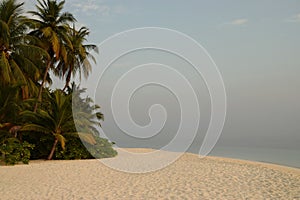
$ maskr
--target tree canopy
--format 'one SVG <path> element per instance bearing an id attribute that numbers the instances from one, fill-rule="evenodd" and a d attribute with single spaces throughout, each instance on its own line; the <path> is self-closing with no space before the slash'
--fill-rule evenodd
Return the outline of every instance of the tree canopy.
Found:
<path id="1" fill-rule="evenodd" d="M 65 1 L 47 0 L 37 0 L 36 10 L 28 11 L 34 18 L 25 17 L 23 9 L 24 3 L 20 3 L 16 0 L 3 0 L 0 4 L 0 153 L 5 161 L 12 164 L 23 159 L 27 161 L 30 155 L 35 158 L 45 158 L 45 151 L 48 151 L 47 159 L 58 158 L 89 158 L 93 156 L 86 149 L 77 151 L 67 144 L 69 139 L 73 145 L 84 148 L 80 141 L 98 149 L 96 153 L 100 154 L 99 145 L 108 148 L 102 151 L 108 152 L 104 157 L 114 156 L 116 153 L 108 141 L 100 138 L 97 127 L 104 116 L 99 111 L 99 106 L 93 104 L 92 99 L 81 97 L 85 90 L 78 87 L 79 83 L 71 83 L 72 79 L 77 73 L 82 74 L 87 78 L 92 68 L 92 64 L 96 61 L 90 52 L 97 51 L 96 45 L 86 44 L 89 31 L 87 27 L 76 28 L 74 24 L 76 20 L 72 13 L 64 11 Z M 61 89 L 52 90 L 46 87 L 45 83 L 51 84 L 52 76 L 57 76 L 66 82 Z M 76 102 L 76 110 L 71 109 Z"/>

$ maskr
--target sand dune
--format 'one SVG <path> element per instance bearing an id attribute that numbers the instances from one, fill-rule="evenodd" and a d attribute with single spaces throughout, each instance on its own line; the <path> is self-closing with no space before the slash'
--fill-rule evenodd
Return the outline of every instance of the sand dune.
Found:
<path id="1" fill-rule="evenodd" d="M 118 171 L 107 166 L 97 160 L 55 161 L 33 161 L 28 165 L 4 166 L 0 166 L 0 198 L 5 200 L 20 199 L 286 199 L 300 199 L 300 169 L 286 167 L 268 164 L 213 157 L 206 157 L 201 159 L 196 155 L 186 153 L 169 166 L 156 171 L 136 174 Z M 119 159 L 126 159 L 122 153 L 117 158 L 105 159 L 108 162 L 118 162 Z M 152 150 L 138 149 L 133 149 L 134 152 L 148 152 Z"/>

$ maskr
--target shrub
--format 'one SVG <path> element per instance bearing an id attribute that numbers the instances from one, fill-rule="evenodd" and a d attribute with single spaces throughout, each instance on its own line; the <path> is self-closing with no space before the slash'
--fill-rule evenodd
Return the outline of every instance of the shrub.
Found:
<path id="1" fill-rule="evenodd" d="M 80 139 L 80 138 L 72 136 L 65 136 L 66 140 L 66 143 L 64 151 L 59 144 L 56 148 L 54 159 L 72 160 L 75 159 L 89 159 L 93 158 L 82 143 Z"/>
<path id="2" fill-rule="evenodd" d="M 98 137 L 95 138 L 97 143 L 96 145 L 91 145 L 87 143 L 85 144 L 87 148 L 93 157 L 98 159 L 102 158 L 106 158 L 113 157 L 117 155 L 117 151 L 112 148 L 113 143 L 111 143 L 106 139 Z"/>
<path id="3" fill-rule="evenodd" d="M 29 163 L 30 155 L 30 149 L 34 149 L 34 145 L 30 144 L 27 142 L 26 141 L 22 143 L 17 139 L 15 138 L 8 138 L 4 140 L 3 140 L 0 146 L 1 160 L 5 162 L 5 163 L 9 165 L 13 165 L 21 161 L 25 164 L 27 164 Z"/>
<path id="4" fill-rule="evenodd" d="M 48 156 L 54 141 L 54 138 L 49 134 L 42 134 L 35 132 L 24 132 L 23 134 L 23 138 L 25 141 L 29 141 L 30 143 L 35 144 L 35 148 L 32 150 L 31 151 L 31 159 L 35 160 L 36 159 L 47 159 Z"/>
<path id="5" fill-rule="evenodd" d="M 67 140 L 66 145 L 64 151 L 59 144 L 56 148 L 55 159 L 61 159 L 65 160 L 74 159 L 85 159 L 102 158 L 106 158 L 113 157 L 117 155 L 117 153 L 112 147 L 112 143 L 111 143 L 106 139 L 101 138 L 99 137 L 95 137 L 95 139 L 97 143 L 94 145 L 82 142 L 79 137 L 69 136 L 65 136 L 66 140 Z"/>
<path id="6" fill-rule="evenodd" d="M 83 143 L 77 135 L 65 135 L 66 141 L 65 149 L 63 150 L 60 145 L 57 145 L 53 159 L 62 160 L 86 159 L 101 158 L 105 158 L 117 156 L 117 152 L 112 148 L 112 144 L 108 140 L 99 137 L 95 137 L 97 144 L 91 145 L 87 143 Z M 31 143 L 36 145 L 33 151 L 31 148 L 31 159 L 47 159 L 48 156 L 54 141 L 53 137 L 49 134 L 41 134 L 33 132 L 23 132 L 23 139 Z"/>

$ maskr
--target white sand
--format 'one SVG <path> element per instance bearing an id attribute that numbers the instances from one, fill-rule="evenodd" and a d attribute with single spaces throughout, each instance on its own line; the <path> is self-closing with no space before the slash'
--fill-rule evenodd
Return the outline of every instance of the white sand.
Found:
<path id="1" fill-rule="evenodd" d="M 282 199 L 286 200 L 293 199 L 300 199 L 300 169 L 286 167 L 268 164 L 223 158 L 209 157 L 201 159 L 196 155 L 187 153 L 182 156 L 174 163 L 160 170 L 154 172 L 135 174 L 117 171 L 106 166 L 97 160 L 55 161 L 33 161 L 28 165 L 4 166 L 0 166 L 0 200 L 25 199 Z M 119 159 L 125 155 L 120 154 L 118 158 L 106 159 L 109 163 Z M 140 151 L 144 152 L 149 150 L 134 149 L 135 152 Z"/>

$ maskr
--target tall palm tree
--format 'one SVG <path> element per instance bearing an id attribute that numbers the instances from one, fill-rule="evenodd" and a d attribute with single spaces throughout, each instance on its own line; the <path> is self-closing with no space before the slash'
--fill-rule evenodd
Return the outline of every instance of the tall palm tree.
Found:
<path id="1" fill-rule="evenodd" d="M 40 76 L 39 70 L 39 66 L 43 63 L 43 58 L 47 58 L 47 52 L 41 48 L 33 44 L 32 42 L 35 38 L 25 35 L 26 28 L 25 24 L 21 22 L 25 19 L 22 15 L 22 9 L 23 3 L 17 3 L 16 0 L 5 0 L 0 3 L 0 86 L 3 87 L 9 85 L 14 85 L 19 84 L 22 88 L 22 95 L 24 99 L 28 98 L 38 90 L 36 83 Z"/>
<path id="2" fill-rule="evenodd" d="M 66 80 L 65 85 L 63 91 L 69 86 L 71 79 L 71 75 L 75 76 L 78 71 L 81 79 L 81 73 L 83 72 L 85 78 L 87 78 L 92 69 L 89 59 L 91 59 L 96 62 L 95 58 L 91 55 L 90 51 L 94 50 L 97 54 L 98 52 L 97 46 L 92 44 L 82 44 L 88 39 L 86 38 L 89 34 L 89 30 L 85 27 L 82 27 L 78 30 L 75 29 L 75 25 L 73 25 L 73 28 L 70 27 L 67 35 L 70 43 L 66 45 L 67 54 L 67 58 L 65 62 L 65 60 L 61 60 L 57 66 L 55 73 L 61 77 L 65 76 Z"/>
<path id="3" fill-rule="evenodd" d="M 82 132 L 77 132 L 74 122 L 72 112 L 72 93 L 67 94 L 60 90 L 57 90 L 52 93 L 49 93 L 48 102 L 49 105 L 45 109 L 39 108 L 37 112 L 27 111 L 22 112 L 22 117 L 28 121 L 21 129 L 21 131 L 35 131 L 47 134 L 52 134 L 54 137 L 54 142 L 51 149 L 48 159 L 51 160 L 54 154 L 58 142 L 59 142 L 64 150 L 66 140 L 64 135 L 69 134 L 74 135 L 74 136 L 78 135 L 87 142 L 91 144 L 96 144 L 93 134 L 94 129 L 88 129 L 94 122 L 88 120 L 81 123 L 85 129 L 82 129 Z M 83 113 L 77 113 L 78 116 L 82 115 L 87 114 L 81 111 Z"/>
<path id="4" fill-rule="evenodd" d="M 37 11 L 33 11 L 29 12 L 38 18 L 30 19 L 31 26 L 34 30 L 30 34 L 34 35 L 43 40 L 45 48 L 46 48 L 50 56 L 50 58 L 47 62 L 45 69 L 43 71 L 43 77 L 39 91 L 38 97 L 38 101 L 41 102 L 42 94 L 42 90 L 46 81 L 50 68 L 54 67 L 55 63 L 61 59 L 67 62 L 67 52 L 65 46 L 65 44 L 71 45 L 67 35 L 68 28 L 68 24 L 76 21 L 72 14 L 68 12 L 62 12 L 65 1 L 58 2 L 55 0 L 38 0 Z M 34 110 L 36 111 L 38 103 L 36 104 Z"/>

